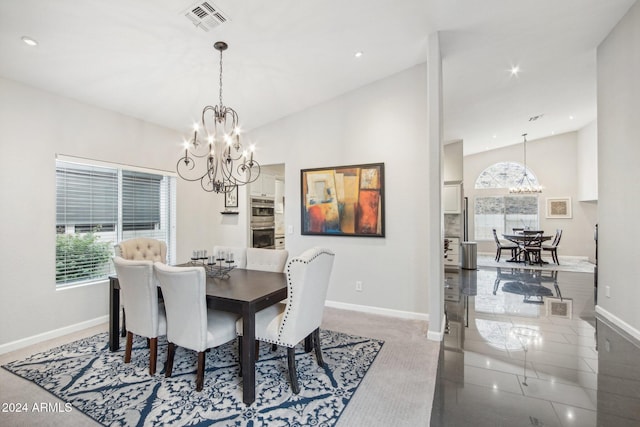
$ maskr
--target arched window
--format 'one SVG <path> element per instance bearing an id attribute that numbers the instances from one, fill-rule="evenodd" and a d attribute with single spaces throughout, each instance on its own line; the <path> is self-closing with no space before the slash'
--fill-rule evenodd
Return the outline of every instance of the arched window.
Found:
<path id="1" fill-rule="evenodd" d="M 474 234 L 476 240 L 493 240 L 493 229 L 495 228 L 499 237 L 504 233 L 512 232 L 512 228 L 525 228 L 538 229 L 539 222 L 538 213 L 538 194 L 507 194 L 505 195 L 492 195 L 488 196 L 476 195 L 474 203 Z M 517 185 L 524 174 L 524 166 L 516 162 L 499 162 L 490 166 L 480 173 L 475 182 L 475 190 L 502 189 L 508 189 Z M 538 185 L 537 177 L 527 168 L 527 175 L 533 185 Z"/>
<path id="2" fill-rule="evenodd" d="M 477 178 L 475 184 L 475 189 L 496 189 L 503 188 L 507 189 L 516 186 L 522 177 L 524 172 L 524 166 L 518 162 L 498 162 L 485 169 Z M 531 170 L 527 168 L 527 175 L 532 185 L 539 185 L 536 177 Z"/>

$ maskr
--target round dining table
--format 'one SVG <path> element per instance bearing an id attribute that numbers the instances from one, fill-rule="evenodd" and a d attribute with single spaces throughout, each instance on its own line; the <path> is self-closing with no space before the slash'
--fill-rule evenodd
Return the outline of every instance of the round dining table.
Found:
<path id="1" fill-rule="evenodd" d="M 514 256 L 506 262 L 526 262 L 524 255 L 523 257 L 524 250 L 524 246 L 528 243 L 534 240 L 537 240 L 539 233 L 543 235 L 539 238 L 542 242 L 547 241 L 553 239 L 553 236 L 548 235 L 544 235 L 542 231 L 529 231 L 522 233 L 516 233 L 502 234 L 503 238 L 510 241 L 514 243 L 518 246 L 518 250 Z M 542 263 L 549 263 L 547 262 L 542 260 Z"/>

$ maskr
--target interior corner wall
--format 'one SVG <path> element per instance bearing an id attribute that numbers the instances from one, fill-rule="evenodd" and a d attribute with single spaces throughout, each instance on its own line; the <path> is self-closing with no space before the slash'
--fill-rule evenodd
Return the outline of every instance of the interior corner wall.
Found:
<path id="1" fill-rule="evenodd" d="M 597 206 L 590 202 L 585 203 L 578 200 L 578 187 L 577 132 L 567 133 L 527 142 L 527 168 L 532 171 L 544 189 L 539 196 L 539 226 L 549 234 L 553 234 L 557 228 L 563 229 L 562 239 L 558 251 L 559 256 L 575 256 L 593 258 L 595 251 L 595 242 L 593 238 L 593 232 L 597 217 Z M 473 215 L 476 196 L 506 195 L 506 189 L 475 190 L 475 181 L 483 170 L 496 163 L 506 161 L 522 162 L 523 154 L 523 143 L 513 145 L 464 157 L 464 193 L 469 199 L 469 239 L 476 240 Z M 558 219 L 546 218 L 546 197 L 572 197 L 572 219 Z M 491 240 L 478 240 L 478 252 L 495 254 L 495 241 Z"/>
<path id="2" fill-rule="evenodd" d="M 578 200 L 588 202 L 597 202 L 598 198 L 598 155 L 597 122 L 596 120 L 578 131 L 578 149 L 577 153 L 578 167 Z"/>
<path id="3" fill-rule="evenodd" d="M 597 52 L 598 137 L 598 212 L 599 230 L 598 253 L 598 306 L 628 325 L 640 336 L 640 311 L 637 306 L 640 295 L 640 245 L 640 230 L 638 223 L 640 208 L 640 199 L 637 184 L 640 180 L 640 169 L 637 162 L 640 157 L 640 119 L 640 86 L 638 80 L 640 66 L 640 2 L 636 2 L 601 44 Z M 611 296 L 606 298 L 605 291 L 609 286 Z"/>
<path id="4" fill-rule="evenodd" d="M 292 257 L 312 246 L 329 247 L 336 255 L 328 296 L 329 301 L 424 314 L 428 309 L 428 292 L 426 278 L 427 241 L 430 237 L 426 230 L 427 188 L 423 185 L 427 152 L 426 64 L 422 64 L 250 132 L 250 137 L 260 145 L 264 163 L 285 163 L 285 222 L 294 232 L 286 235 L 286 247 Z M 309 236 L 300 234 L 301 218 L 300 169 L 369 163 L 385 162 L 385 218 L 386 238 L 363 237 Z M 363 281 L 363 290 L 359 293 L 355 289 L 355 281 Z"/>
<path id="5" fill-rule="evenodd" d="M 9 80 L 0 78 L 0 142 L 3 155 L 3 166 L 0 170 L 0 196 L 2 203 L 0 216 L 0 346 L 39 335 L 52 333 L 106 316 L 108 312 L 108 282 L 60 290 L 55 289 L 55 239 L 56 201 L 55 156 L 61 154 L 135 166 L 174 171 L 176 161 L 182 151 L 182 136 L 174 131 L 113 112 L 88 105 Z M 213 239 L 211 222 L 212 213 L 220 209 L 218 198 L 201 190 L 198 184 L 177 180 L 177 261 L 186 261 L 194 248 L 213 248 Z"/>

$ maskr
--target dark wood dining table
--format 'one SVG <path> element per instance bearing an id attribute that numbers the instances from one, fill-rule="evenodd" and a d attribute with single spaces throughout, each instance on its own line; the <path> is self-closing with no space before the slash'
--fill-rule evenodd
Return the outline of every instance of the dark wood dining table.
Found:
<path id="1" fill-rule="evenodd" d="M 529 231 L 525 233 L 519 233 L 503 234 L 503 238 L 512 242 L 519 246 L 515 256 L 506 261 L 509 262 L 525 262 L 525 258 L 521 256 L 523 254 L 525 245 L 530 242 L 537 239 L 537 234 L 543 234 L 542 231 L 533 232 Z M 542 242 L 550 240 L 554 237 L 547 235 L 542 235 L 541 238 Z M 548 262 L 542 261 L 544 263 Z"/>
<path id="2" fill-rule="evenodd" d="M 256 312 L 287 298 L 287 282 L 285 273 L 269 272 L 236 268 L 230 272 L 228 278 L 219 278 L 207 277 L 206 286 L 206 293 L 208 306 L 215 309 L 239 314 L 243 320 L 242 351 L 242 366 L 243 402 L 248 405 L 255 401 L 255 365 L 256 361 L 255 342 L 255 316 Z M 110 276 L 109 325 L 109 347 L 111 351 L 117 351 L 119 347 L 120 334 L 119 317 L 120 306 L 119 283 L 116 276 Z M 193 264 L 185 264 L 182 266 L 190 266 Z"/>

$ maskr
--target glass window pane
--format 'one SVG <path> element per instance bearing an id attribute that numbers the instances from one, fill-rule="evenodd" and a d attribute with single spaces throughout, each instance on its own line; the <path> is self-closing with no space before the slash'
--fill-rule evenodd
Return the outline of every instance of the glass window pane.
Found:
<path id="1" fill-rule="evenodd" d="M 110 259 L 113 254 L 113 247 L 117 242 L 135 237 L 148 237 L 166 241 L 168 250 L 167 261 L 173 264 L 175 248 L 174 237 L 175 231 L 175 177 L 158 174 L 127 170 L 117 166 L 111 168 L 67 162 L 56 160 L 56 284 L 61 285 L 73 284 L 104 279 L 114 271 Z"/>

